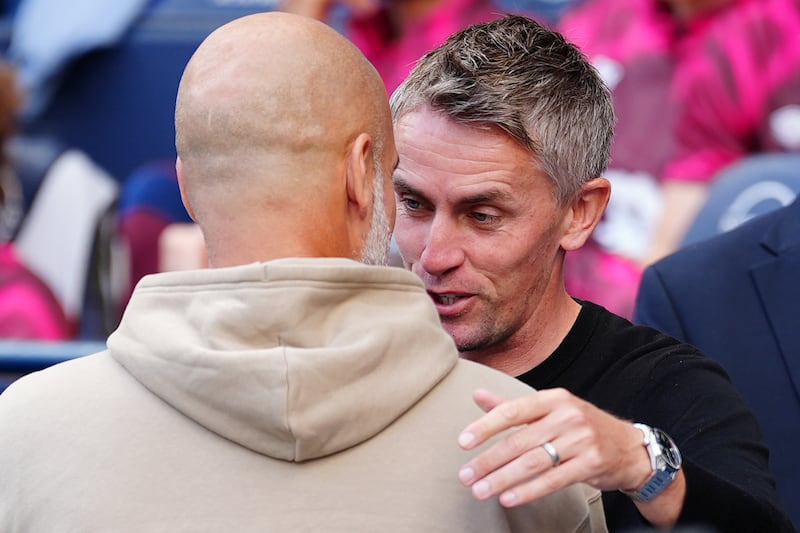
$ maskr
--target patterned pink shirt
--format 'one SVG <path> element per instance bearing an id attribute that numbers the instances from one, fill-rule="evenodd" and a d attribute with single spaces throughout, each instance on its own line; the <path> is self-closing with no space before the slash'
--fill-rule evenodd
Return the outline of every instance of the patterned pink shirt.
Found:
<path id="1" fill-rule="evenodd" d="M 724 167 L 751 153 L 770 151 L 800 151 L 800 0 L 748 0 L 716 17 L 702 46 L 680 71 L 675 81 L 675 96 L 683 104 L 676 131 L 676 153 L 665 169 L 664 178 L 703 181 L 711 179 Z"/>
<path id="2" fill-rule="evenodd" d="M 584 52 L 598 69 L 614 95 L 614 104 L 618 119 L 612 151 L 611 168 L 629 173 L 644 173 L 655 181 L 662 179 L 666 163 L 674 159 L 676 130 L 675 120 L 682 104 L 674 95 L 674 83 L 683 76 L 685 67 L 695 56 L 719 12 L 697 17 L 687 24 L 680 24 L 663 0 L 589 0 L 568 14 L 560 21 L 558 29 Z M 753 0 L 735 0 L 724 10 L 732 10 L 740 3 L 748 3 Z"/>

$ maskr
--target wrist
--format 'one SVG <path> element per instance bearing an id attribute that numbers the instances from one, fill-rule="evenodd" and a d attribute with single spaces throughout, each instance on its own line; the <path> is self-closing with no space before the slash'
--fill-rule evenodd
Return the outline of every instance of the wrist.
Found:
<path id="1" fill-rule="evenodd" d="M 641 444 L 647 452 L 650 464 L 650 471 L 644 482 L 632 490 L 623 490 L 624 493 L 636 501 L 643 502 L 650 501 L 666 490 L 676 478 L 680 470 L 682 461 L 680 453 L 674 441 L 663 431 L 657 428 L 652 428 L 643 424 L 633 424 L 642 434 L 643 438 Z"/>
<path id="2" fill-rule="evenodd" d="M 626 472 L 625 480 L 623 485 L 619 487 L 620 492 L 627 493 L 635 491 L 644 485 L 650 478 L 653 474 L 653 471 L 649 454 L 645 446 L 643 446 L 643 432 L 632 424 L 628 424 L 631 435 L 629 440 L 630 444 L 627 450 L 627 455 L 630 459 Z"/>
<path id="3" fill-rule="evenodd" d="M 648 502 L 637 501 L 633 501 L 642 516 L 652 525 L 658 528 L 674 528 L 682 512 L 686 493 L 686 481 L 683 468 L 678 473 L 675 479 L 667 488 L 654 499 Z"/>

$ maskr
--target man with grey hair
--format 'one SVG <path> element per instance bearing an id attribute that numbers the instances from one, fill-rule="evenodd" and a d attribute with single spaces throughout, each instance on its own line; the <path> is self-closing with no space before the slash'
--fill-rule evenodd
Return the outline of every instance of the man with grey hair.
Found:
<path id="1" fill-rule="evenodd" d="M 397 160 L 387 94 L 376 71 L 353 45 L 322 22 L 283 13 L 264 13 L 235 20 L 212 33 L 195 52 L 181 80 L 176 107 L 177 170 L 185 205 L 204 233 L 211 268 L 146 276 L 137 286 L 120 325 L 108 340 L 108 350 L 21 378 L 0 397 L 0 529 L 3 533 L 65 531 L 279 531 L 408 531 L 606 531 L 599 491 L 585 485 L 571 487 L 516 509 L 503 508 L 496 500 L 477 503 L 455 474 L 467 454 L 457 447 L 459 430 L 481 412 L 468 398 L 481 382 L 515 398 L 530 393 L 530 387 L 485 366 L 461 361 L 418 277 L 401 269 L 361 264 L 384 262 L 396 206 L 389 180 Z"/>
<path id="2" fill-rule="evenodd" d="M 720 531 L 780 531 L 792 529 L 778 505 L 764 445 L 755 419 L 721 368 L 693 348 L 648 328 L 638 327 L 590 302 L 574 300 L 566 291 L 562 274 L 565 254 L 582 246 L 602 216 L 610 194 L 610 184 L 604 177 L 615 120 L 608 90 L 579 50 L 557 34 L 524 17 L 511 16 L 465 29 L 422 58 L 391 99 L 399 161 L 393 181 L 398 203 L 395 236 L 405 266 L 421 277 L 446 329 L 454 339 L 462 356 L 510 374 L 540 390 L 521 399 L 507 401 L 488 387 L 475 393 L 474 399 L 488 413 L 464 429 L 458 442 L 469 451 L 504 429 L 519 428 L 462 466 L 459 476 L 480 501 L 498 495 L 502 504 L 510 507 L 529 502 L 575 482 L 586 482 L 604 491 L 605 507 L 610 530 L 699 523 Z"/>

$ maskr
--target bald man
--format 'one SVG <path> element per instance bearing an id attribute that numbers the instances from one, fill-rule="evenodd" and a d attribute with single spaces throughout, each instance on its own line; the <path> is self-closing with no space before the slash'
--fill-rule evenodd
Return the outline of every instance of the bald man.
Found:
<path id="1" fill-rule="evenodd" d="M 598 492 L 579 484 L 530 504 L 506 510 L 496 500 L 477 503 L 456 476 L 467 456 L 456 445 L 460 429 L 479 414 L 469 397 L 479 385 L 511 398 L 531 393 L 526 386 L 489 368 L 461 360 L 420 281 L 410 271 L 375 265 L 385 261 L 395 208 L 389 180 L 397 161 L 386 94 L 377 73 L 353 46 L 320 21 L 273 12 L 238 19 L 213 33 L 191 58 L 180 85 L 176 107 L 177 169 L 184 202 L 205 236 L 210 269 L 158 274 L 140 281 L 118 329 L 108 340 L 108 350 L 26 376 L 0 396 L 0 531 L 22 531 L 425 531 L 606 531 Z"/>

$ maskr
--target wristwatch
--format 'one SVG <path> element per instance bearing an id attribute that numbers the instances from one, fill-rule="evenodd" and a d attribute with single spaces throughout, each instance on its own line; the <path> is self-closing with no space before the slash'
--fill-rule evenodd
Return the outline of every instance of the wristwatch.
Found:
<path id="1" fill-rule="evenodd" d="M 657 428 L 653 428 L 644 424 L 637 423 L 633 425 L 642 432 L 644 436 L 643 444 L 647 450 L 650 458 L 653 475 L 643 486 L 634 491 L 622 491 L 636 501 L 650 501 L 664 491 L 675 478 L 681 467 L 682 461 L 681 455 L 675 442 L 663 431 Z"/>

